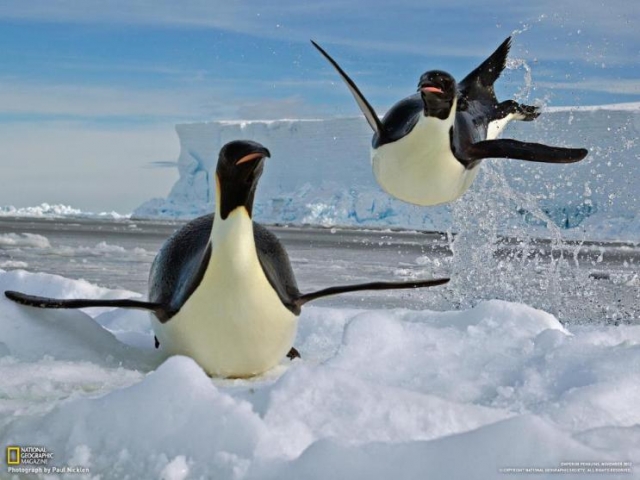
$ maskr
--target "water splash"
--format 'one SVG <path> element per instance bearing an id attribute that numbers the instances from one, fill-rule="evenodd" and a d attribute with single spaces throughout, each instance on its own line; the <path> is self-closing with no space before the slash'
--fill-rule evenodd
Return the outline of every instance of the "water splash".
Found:
<path id="1" fill-rule="evenodd" d="M 524 84 L 514 95 L 514 100 L 520 103 L 524 103 L 528 100 L 533 88 L 532 68 L 531 68 L 525 59 L 517 58 L 507 58 L 506 69 L 516 71 L 520 69 L 524 70 L 523 78 L 524 80 Z"/>
<path id="2" fill-rule="evenodd" d="M 552 313 L 565 321 L 577 321 L 591 318 L 590 305 L 580 308 L 575 296 L 588 298 L 593 280 L 586 269 L 579 269 L 579 256 L 584 242 L 566 242 L 563 238 L 563 231 L 552 223 L 538 204 L 538 199 L 533 195 L 514 190 L 509 184 L 503 170 L 503 165 L 498 162 L 487 162 L 477 180 L 478 185 L 452 206 L 453 224 L 458 233 L 449 235 L 449 244 L 453 254 L 450 265 L 452 282 L 442 298 L 448 308 L 470 308 L 480 301 L 494 298 L 525 303 Z M 538 239 L 532 236 L 531 228 L 517 213 L 517 206 L 525 206 L 538 220 L 548 222 L 548 239 Z M 486 191 L 492 191 L 494 195 L 487 196 Z"/>
<path id="3" fill-rule="evenodd" d="M 623 203 L 638 205 L 636 162 L 622 162 L 621 157 L 637 156 L 635 142 L 624 139 L 637 136 L 634 121 L 612 113 L 611 142 L 594 145 L 583 143 L 591 149 L 591 157 L 577 167 L 544 165 L 494 160 L 484 162 L 480 174 L 467 194 L 452 205 L 452 228 L 448 236 L 452 255 L 449 265 L 452 281 L 437 308 L 468 308 L 483 300 L 495 298 L 525 303 L 552 313 L 565 322 L 637 322 L 637 302 L 639 291 L 632 278 L 630 264 L 621 270 L 610 270 L 605 258 L 617 247 L 595 245 L 582 227 L 569 229 L 559 227 L 589 222 L 589 211 L 605 216 Z M 551 144 L 563 144 L 562 122 L 549 123 L 542 120 L 536 125 L 526 125 Z M 535 179 L 551 168 L 556 168 L 555 180 L 533 187 Z M 584 115 L 570 129 L 577 131 L 604 125 L 591 125 Z M 600 293 L 604 289 L 611 293 L 616 302 L 603 302 Z M 577 173 L 580 169 L 588 169 L 592 176 Z M 626 175 L 611 172 L 621 168 L 626 169 Z M 606 197 L 609 202 L 596 203 L 594 196 L 601 200 Z M 559 221 L 560 212 L 567 217 L 565 222 Z M 637 217 L 630 217 L 628 224 L 636 223 Z M 571 112 L 566 112 L 566 126 L 571 116 Z M 511 132 L 511 137 L 520 138 L 518 133 Z"/>

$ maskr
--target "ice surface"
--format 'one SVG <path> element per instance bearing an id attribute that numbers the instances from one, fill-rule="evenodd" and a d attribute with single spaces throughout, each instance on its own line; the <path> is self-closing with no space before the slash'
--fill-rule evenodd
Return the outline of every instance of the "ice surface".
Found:
<path id="1" fill-rule="evenodd" d="M 215 197 L 212 173 L 220 147 L 229 140 L 245 138 L 261 142 L 270 149 L 272 156 L 258 190 L 254 212 L 257 221 L 274 223 L 393 227 L 426 230 L 464 229 L 452 216 L 451 209 L 465 210 L 470 207 L 470 197 L 482 198 L 487 213 L 506 198 L 507 207 L 500 221 L 500 229 L 526 228 L 541 236 L 554 236 L 553 227 L 565 230 L 564 236 L 637 241 L 640 231 L 637 180 L 640 176 L 640 107 L 637 103 L 610 106 L 550 109 L 534 122 L 512 122 L 503 136 L 555 145 L 587 147 L 591 152 L 585 161 L 571 165 L 553 165 L 504 160 L 484 161 L 481 175 L 468 194 L 451 206 L 429 208 L 412 206 L 391 198 L 378 187 L 371 172 L 369 156 L 371 132 L 363 118 L 339 118 L 324 120 L 290 120 L 186 124 L 175 127 L 182 145 L 178 165 L 180 177 L 167 198 L 156 198 L 139 207 L 133 215 L 139 217 L 191 217 L 210 212 Z M 488 175 L 500 179 L 497 183 L 482 178 Z"/>
<path id="2" fill-rule="evenodd" d="M 143 312 L 117 310 L 97 312 L 42 310 L 19 306 L 0 298 L 0 445 L 42 445 L 55 451 L 55 464 L 88 466 L 93 477 L 184 480 L 193 478 L 240 479 L 274 478 L 463 479 L 522 478 L 522 474 L 499 473 L 500 468 L 556 468 L 569 461 L 588 462 L 623 461 L 640 462 L 640 326 L 562 326 L 554 316 L 519 303 L 488 301 L 466 311 L 365 310 L 309 307 L 302 312 L 296 344 L 303 359 L 284 363 L 267 374 L 251 380 L 211 380 L 189 357 L 162 358 L 153 349 L 149 317 Z M 105 298 L 135 295 L 131 292 L 114 291 L 57 276 L 14 271 L 0 273 L 0 289 L 14 289 L 42 295 Z M 605 478 L 632 478 L 629 474 L 610 475 Z M 583 472 L 570 478 L 595 478 Z M 550 478 L 544 473 L 526 478 Z"/>

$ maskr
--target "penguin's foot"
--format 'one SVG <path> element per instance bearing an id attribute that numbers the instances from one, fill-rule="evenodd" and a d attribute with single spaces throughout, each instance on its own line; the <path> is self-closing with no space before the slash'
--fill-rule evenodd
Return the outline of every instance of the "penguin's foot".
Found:
<path id="1" fill-rule="evenodd" d="M 506 117 L 510 114 L 514 116 L 516 120 L 531 121 L 538 117 L 541 113 L 539 107 L 522 104 L 520 104 L 513 100 L 507 100 L 496 105 L 493 114 L 494 120 L 498 120 Z"/>
<path id="2" fill-rule="evenodd" d="M 301 356 L 299 352 L 293 346 L 287 355 L 287 356 L 290 360 L 294 360 L 296 358 L 301 358 Z"/>

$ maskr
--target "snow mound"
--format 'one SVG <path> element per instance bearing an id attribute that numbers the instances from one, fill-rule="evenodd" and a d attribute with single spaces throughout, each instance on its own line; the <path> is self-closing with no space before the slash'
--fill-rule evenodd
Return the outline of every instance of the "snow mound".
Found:
<path id="1" fill-rule="evenodd" d="M 66 403 L 43 417 L 26 419 L 11 426 L 6 433 L 5 439 L 12 444 L 55 445 L 59 458 L 68 459 L 74 456 L 78 448 L 86 449 L 86 466 L 98 472 L 109 472 L 110 478 L 159 478 L 162 472 L 168 478 L 175 476 L 178 465 L 191 470 L 186 462 L 175 459 L 181 456 L 203 460 L 208 459 L 209 466 L 230 474 L 247 463 L 265 427 L 248 402 L 235 399 L 217 389 L 203 371 L 191 359 L 184 357 L 173 357 L 138 383 L 96 399 L 82 399 Z M 207 471 L 196 466 L 193 473 L 203 475 Z"/>
<path id="2" fill-rule="evenodd" d="M 286 361 L 266 375 L 248 380 L 210 379 L 194 361 L 185 357 L 160 358 L 154 350 L 148 315 L 115 309 L 90 316 L 81 311 L 39 310 L 16 305 L 3 298 L 0 306 L 0 444 L 41 445 L 53 450 L 56 465 L 79 465 L 90 469 L 91 477 L 182 480 L 190 478 L 242 479 L 285 478 L 447 478 L 458 479 L 521 478 L 525 468 L 528 478 L 547 478 L 570 466 L 566 462 L 640 462 L 640 326 L 573 326 L 569 332 L 554 316 L 521 304 L 493 300 L 464 311 L 365 310 L 309 307 L 302 312 L 296 344 L 303 359 Z M 0 288 L 61 297 L 79 296 L 101 298 L 133 296 L 132 292 L 114 291 L 57 276 L 0 271 Z M 585 471 L 576 471 L 570 478 L 594 478 Z M 631 478 L 627 474 L 609 474 L 605 478 Z"/>
<path id="3" fill-rule="evenodd" d="M 526 416 L 495 423 L 473 431 L 429 441 L 420 441 L 398 444 L 374 443 L 359 447 L 346 446 L 329 439 L 318 441 L 293 462 L 279 466 L 265 475 L 263 471 L 254 470 L 248 478 L 262 478 L 347 479 L 362 478 L 411 480 L 421 478 L 446 479 L 465 479 L 521 478 L 523 473 L 516 473 L 519 468 L 535 468 L 540 470 L 540 475 L 525 474 L 526 478 L 549 478 L 554 472 L 544 473 L 545 469 L 559 468 L 567 458 L 602 458 L 598 453 L 580 444 L 539 418 Z M 624 474 L 620 477 L 610 476 L 606 478 L 625 478 Z M 582 478 L 579 474 L 569 478 Z M 585 473 L 584 478 L 591 476 Z"/>
<path id="4" fill-rule="evenodd" d="M 118 341 L 114 335 L 103 328 L 87 314 L 78 310 L 49 310 L 20 306 L 1 295 L 0 304 L 2 319 L 2 335 L 0 340 L 6 349 L 6 353 L 16 360 L 31 362 L 38 361 L 46 357 L 63 361 L 87 361 L 98 365 L 114 367 L 125 365 L 130 367 L 151 368 L 155 352 L 138 351 Z M 70 280 L 59 276 L 41 273 L 34 274 L 19 270 L 0 273 L 0 291 L 15 290 L 35 295 L 59 298 L 118 298 L 139 296 L 133 292 L 104 289 L 81 280 Z M 104 311 L 93 309 L 94 313 Z M 152 348 L 152 339 L 148 345 Z"/>

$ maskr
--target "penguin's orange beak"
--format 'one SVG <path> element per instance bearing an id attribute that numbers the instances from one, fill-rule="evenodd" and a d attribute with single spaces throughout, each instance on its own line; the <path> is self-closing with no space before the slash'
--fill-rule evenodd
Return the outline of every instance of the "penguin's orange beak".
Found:
<path id="1" fill-rule="evenodd" d="M 254 161 L 264 157 L 264 154 L 260 153 L 253 153 L 246 155 L 236 162 L 236 165 L 238 165 L 252 161 Z"/>
<path id="2" fill-rule="evenodd" d="M 431 86 L 425 86 L 420 88 L 423 93 L 428 93 L 426 92 L 433 93 L 442 94 L 444 93 L 443 90 L 437 87 Z"/>

